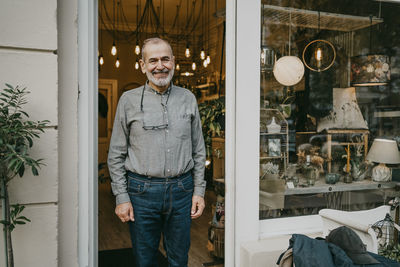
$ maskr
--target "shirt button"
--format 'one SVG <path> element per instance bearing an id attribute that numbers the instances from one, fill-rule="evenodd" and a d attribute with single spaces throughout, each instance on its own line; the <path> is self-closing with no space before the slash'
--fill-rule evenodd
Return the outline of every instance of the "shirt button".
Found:
<path id="1" fill-rule="evenodd" d="M 170 149 L 167 149 L 167 152 L 170 152 Z"/>
<path id="2" fill-rule="evenodd" d="M 167 128 L 166 130 L 167 134 L 169 132 Z"/>
<path id="3" fill-rule="evenodd" d="M 167 172 L 170 172 L 170 169 L 168 169 Z"/>

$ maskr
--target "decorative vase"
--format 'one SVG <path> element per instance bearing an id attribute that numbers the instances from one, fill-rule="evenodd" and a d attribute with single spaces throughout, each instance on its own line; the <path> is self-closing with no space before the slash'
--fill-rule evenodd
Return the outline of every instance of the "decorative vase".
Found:
<path id="1" fill-rule="evenodd" d="M 281 129 L 281 126 L 280 125 L 276 123 L 275 118 L 276 117 L 272 117 L 272 120 L 270 124 L 268 125 L 267 126 L 268 133 L 279 133 Z"/>

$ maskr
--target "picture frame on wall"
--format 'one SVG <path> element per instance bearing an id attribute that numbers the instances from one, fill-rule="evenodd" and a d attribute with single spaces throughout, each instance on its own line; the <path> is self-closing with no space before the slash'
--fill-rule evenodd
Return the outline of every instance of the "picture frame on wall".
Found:
<path id="1" fill-rule="evenodd" d="M 277 157 L 281 156 L 281 144 L 280 139 L 268 139 L 268 150 L 269 156 L 273 157 Z"/>

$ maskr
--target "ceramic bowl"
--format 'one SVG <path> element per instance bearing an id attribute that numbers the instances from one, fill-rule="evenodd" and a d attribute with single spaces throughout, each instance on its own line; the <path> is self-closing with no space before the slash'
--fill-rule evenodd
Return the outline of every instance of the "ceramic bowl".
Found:
<path id="1" fill-rule="evenodd" d="M 340 177 L 340 174 L 338 173 L 327 173 L 325 177 L 325 180 L 327 184 L 334 184 L 339 181 Z"/>

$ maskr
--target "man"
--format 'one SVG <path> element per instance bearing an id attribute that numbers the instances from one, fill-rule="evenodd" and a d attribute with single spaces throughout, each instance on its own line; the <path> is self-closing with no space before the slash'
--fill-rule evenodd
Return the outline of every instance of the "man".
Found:
<path id="1" fill-rule="evenodd" d="M 142 49 L 141 69 L 148 79 L 144 86 L 125 92 L 120 98 L 116 113 L 108 157 L 108 165 L 111 175 L 113 192 L 116 196 L 116 207 L 115 212 L 122 222 L 128 222 L 129 224 L 134 255 L 138 267 L 157 266 L 157 253 L 161 232 L 170 267 L 187 267 L 191 220 L 199 217 L 203 213 L 205 185 L 204 175 L 205 161 L 205 147 L 202 133 L 201 122 L 195 97 L 190 91 L 173 85 L 171 81 L 174 73 L 175 61 L 170 43 L 158 38 L 145 39 Z"/>

